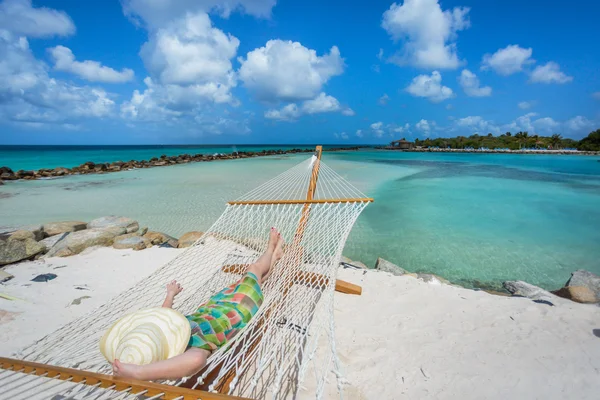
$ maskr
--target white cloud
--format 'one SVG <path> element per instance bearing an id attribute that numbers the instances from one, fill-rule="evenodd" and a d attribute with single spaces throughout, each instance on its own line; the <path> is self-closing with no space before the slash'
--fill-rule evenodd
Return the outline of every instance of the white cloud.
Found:
<path id="1" fill-rule="evenodd" d="M 208 100 L 217 103 L 224 103 L 233 102 L 233 98 L 229 90 L 236 85 L 235 74 L 232 67 L 231 59 L 235 57 L 239 43 L 238 39 L 221 31 L 213 26 L 207 14 L 199 13 L 197 14 L 188 14 L 184 17 L 171 22 L 165 26 L 151 33 L 149 41 L 143 45 L 140 54 L 147 69 L 155 82 L 165 85 L 173 85 L 170 91 L 181 91 L 193 96 L 198 100 Z"/>
<path id="2" fill-rule="evenodd" d="M 310 114 L 339 111 L 341 107 L 339 102 L 337 99 L 322 92 L 315 99 L 304 101 L 302 108 L 305 113 Z"/>
<path id="3" fill-rule="evenodd" d="M 211 10 L 218 10 L 225 16 L 233 10 L 249 11 L 244 6 L 251 2 L 225 2 L 223 7 L 216 6 L 216 2 L 205 1 L 141 0 L 127 0 L 122 3 L 125 14 L 148 30 L 148 40 L 141 48 L 140 54 L 150 76 L 143 80 L 147 87 L 143 92 L 136 90 L 130 99 L 121 105 L 121 117 L 142 122 L 164 122 L 168 124 L 178 123 L 191 134 L 218 134 L 222 132 L 249 133 L 246 116 L 238 116 L 236 121 L 230 116 L 240 114 L 226 107 L 240 104 L 230 91 L 238 84 L 232 61 L 236 57 L 239 43 L 237 38 L 213 26 L 207 12 Z"/>
<path id="4" fill-rule="evenodd" d="M 48 124 L 77 125 L 75 122 L 83 118 L 108 116 L 112 114 L 115 104 L 108 93 L 102 89 L 85 86 L 77 86 L 52 78 L 48 74 L 48 68 L 46 64 L 36 59 L 30 49 L 26 37 L 18 37 L 5 30 L 0 30 L 0 118 L 15 123 L 26 124 L 31 127 L 41 127 Z"/>
<path id="5" fill-rule="evenodd" d="M 410 124 L 408 123 L 407 123 L 403 126 L 399 126 L 392 128 L 393 132 L 398 133 L 408 132 L 410 128 Z"/>
<path id="6" fill-rule="evenodd" d="M 454 108 L 452 104 L 447 104 L 445 108 L 447 109 L 445 110 L 452 110 Z"/>
<path id="7" fill-rule="evenodd" d="M 332 112 L 336 112 L 340 111 L 343 115 L 350 116 L 354 116 L 354 111 L 349 108 L 342 108 L 342 107 L 337 99 L 322 92 L 314 99 L 304 101 L 299 108 L 295 103 L 290 103 L 279 110 L 271 109 L 265 112 L 265 117 L 269 119 L 273 119 L 285 121 L 293 121 L 303 115 Z"/>
<path id="8" fill-rule="evenodd" d="M 459 78 L 459 82 L 467 96 L 474 97 L 483 97 L 490 96 L 492 92 L 492 88 L 490 86 L 486 86 L 482 87 L 479 80 L 475 74 L 468 70 L 464 69 L 461 74 Z"/>
<path id="9" fill-rule="evenodd" d="M 560 127 L 560 124 L 553 119 L 549 117 L 543 117 L 545 118 L 540 118 L 532 122 L 535 128 L 535 132 L 541 134 L 553 134 L 556 129 Z"/>
<path id="10" fill-rule="evenodd" d="M 378 99 L 378 103 L 383 106 L 385 106 L 388 102 L 390 98 L 389 97 L 387 94 L 385 94 Z"/>
<path id="11" fill-rule="evenodd" d="M 363 131 L 359 129 L 359 130 L 356 131 L 356 136 L 362 138 L 364 136 Z"/>
<path id="12" fill-rule="evenodd" d="M 228 18 L 231 13 L 237 11 L 261 18 L 270 18 L 272 7 L 276 4 L 276 0 L 121 0 L 124 14 L 133 20 L 136 24 L 144 26 L 150 29 L 157 27 L 161 27 L 168 22 L 182 17 L 189 13 L 193 14 L 198 12 L 205 13 L 215 11 L 223 17 Z"/>
<path id="13" fill-rule="evenodd" d="M 600 91 L 592 93 L 592 97 L 597 100 L 600 100 Z"/>
<path id="14" fill-rule="evenodd" d="M 560 71 L 560 67 L 557 63 L 553 62 L 549 62 L 542 66 L 537 66 L 533 71 L 530 76 L 530 82 L 537 83 L 547 83 L 545 84 L 553 83 L 564 84 L 572 81 L 574 77 L 571 77 Z"/>
<path id="15" fill-rule="evenodd" d="M 86 60 L 82 62 L 75 61 L 75 56 L 69 48 L 60 45 L 48 50 L 55 62 L 54 69 L 62 71 L 70 72 L 86 80 L 96 82 L 119 83 L 126 82 L 132 80 L 134 76 L 133 70 L 125 68 L 119 72 L 111 68 L 102 65 L 96 61 Z"/>
<path id="16" fill-rule="evenodd" d="M 404 40 L 402 52 L 390 60 L 401 65 L 411 65 L 423 68 L 446 68 L 455 69 L 462 64 L 457 54 L 456 40 L 457 32 L 466 29 L 471 25 L 467 15 L 470 9 L 466 7 L 456 7 L 450 10 L 443 11 L 437 0 L 406 0 L 400 5 L 394 2 L 383 15 L 382 26 L 391 36 L 394 41 Z"/>
<path id="17" fill-rule="evenodd" d="M 535 102 L 531 101 L 523 101 L 518 103 L 518 107 L 523 110 L 526 110 L 532 108 L 535 104 Z"/>
<path id="18" fill-rule="evenodd" d="M 382 130 L 383 122 L 382 122 L 371 123 L 370 127 L 373 131 L 374 135 L 377 137 L 381 137 L 384 133 L 383 128 Z"/>
<path id="19" fill-rule="evenodd" d="M 343 133 L 339 134 L 339 137 L 344 140 L 348 140 L 349 138 L 348 134 L 345 132 L 341 132 Z"/>
<path id="20" fill-rule="evenodd" d="M 595 123 L 582 116 L 577 116 L 572 118 L 565 122 L 565 127 L 569 130 L 573 132 L 580 132 L 585 131 L 583 132 L 590 133 L 586 131 L 593 129 Z"/>
<path id="21" fill-rule="evenodd" d="M 380 48 L 378 54 L 377 53 L 377 57 L 379 60 L 383 60 L 383 58 L 384 52 L 382 48 Z"/>
<path id="22" fill-rule="evenodd" d="M 469 134 L 476 134 L 485 135 L 489 133 L 498 134 L 502 131 L 493 121 L 488 121 L 480 116 L 469 116 L 467 117 L 458 119 L 455 121 L 455 125 L 461 128 L 466 128 L 470 129 Z"/>
<path id="23" fill-rule="evenodd" d="M 328 54 L 319 57 L 315 50 L 308 49 L 297 42 L 277 40 L 269 40 L 265 46 L 249 52 L 245 58 L 238 58 L 241 64 L 239 75 L 244 84 L 258 99 L 272 102 L 280 100 L 289 101 L 307 100 L 317 96 L 326 82 L 332 77 L 341 74 L 344 68 L 344 62 L 337 47 L 333 46 Z"/>
<path id="24" fill-rule="evenodd" d="M 0 29 L 5 29 L 15 34 L 31 37 L 67 36 L 75 33 L 75 25 L 69 16 L 64 12 L 44 7 L 33 8 L 31 0 L 4 0 L 0 5 Z"/>
<path id="25" fill-rule="evenodd" d="M 499 74 L 505 76 L 510 75 L 523 70 L 523 67 L 536 62 L 531 58 L 532 54 L 532 48 L 523 48 L 518 45 L 510 45 L 505 48 L 500 49 L 493 54 L 484 54 L 482 64 L 481 70 L 492 69 Z"/>
<path id="26" fill-rule="evenodd" d="M 421 119 L 420 121 L 415 124 L 416 129 L 424 133 L 425 137 L 426 136 L 430 133 L 431 129 L 430 122 L 424 119 Z"/>
<path id="27" fill-rule="evenodd" d="M 497 124 L 493 121 L 486 120 L 480 116 L 471 116 L 455 120 L 450 130 L 459 134 L 476 134 L 485 135 L 491 132 L 494 136 L 508 131 L 514 134 L 520 131 L 525 131 L 532 135 L 541 135 L 548 136 L 557 133 L 565 134 L 567 133 L 571 136 L 581 137 L 586 135 L 594 126 L 594 122 L 582 116 L 577 116 L 569 120 L 563 122 L 557 121 L 550 117 L 544 117 L 538 118 L 538 113 L 527 113 L 506 124 Z"/>
<path id="28" fill-rule="evenodd" d="M 453 97 L 454 95 L 452 89 L 441 85 L 442 78 L 440 73 L 437 71 L 433 71 L 431 75 L 420 75 L 414 78 L 411 83 L 406 89 L 407 92 L 417 97 L 424 97 L 435 103 L 443 101 Z"/>

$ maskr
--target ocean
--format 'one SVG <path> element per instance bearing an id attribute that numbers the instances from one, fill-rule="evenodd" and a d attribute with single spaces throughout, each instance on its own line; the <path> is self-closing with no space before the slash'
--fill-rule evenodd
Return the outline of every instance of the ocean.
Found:
<path id="1" fill-rule="evenodd" d="M 523 280 L 548 289 L 555 289 L 563 285 L 575 269 L 585 269 L 600 275 L 600 158 L 591 156 L 431 153 L 409 153 L 364 149 L 360 151 L 325 152 L 323 158 L 326 163 L 375 200 L 360 217 L 348 240 L 344 255 L 373 267 L 378 256 L 382 257 L 412 272 L 435 273 L 453 282 L 469 287 L 499 287 L 504 280 Z M 141 225 L 176 236 L 191 230 L 206 230 L 223 210 L 227 201 L 236 198 L 263 182 L 306 158 L 308 153 L 257 158 L 197 163 L 98 175 L 73 176 L 57 179 L 7 183 L 0 187 L 0 225 L 4 227 L 71 219 L 89 220 L 103 215 L 118 214 L 138 219 Z M 16 169 L 31 169 L 78 165 L 86 161 L 103 162 L 134 159 L 147 159 L 164 154 L 231 152 L 233 146 L 166 146 L 119 146 L 114 148 L 46 149 L 29 149 L 12 151 L 0 146 L 0 164 Z M 238 146 L 237 150 L 257 151 L 266 148 L 311 147 L 304 146 Z"/>

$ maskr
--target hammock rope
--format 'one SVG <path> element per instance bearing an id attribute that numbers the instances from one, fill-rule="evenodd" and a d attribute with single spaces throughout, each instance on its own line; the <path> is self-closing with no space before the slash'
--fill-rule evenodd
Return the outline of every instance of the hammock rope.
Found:
<path id="1" fill-rule="evenodd" d="M 248 265 L 254 262 L 266 248 L 269 229 L 276 226 L 286 241 L 283 258 L 275 265 L 270 277 L 263 285 L 264 302 L 244 330 L 226 345 L 212 353 L 205 368 L 196 376 L 164 383 L 250 398 L 283 398 L 296 393 L 310 375 L 316 389 L 315 398 L 321 398 L 328 375 L 333 372 L 341 383 L 341 376 L 334 343 L 333 298 L 339 261 L 347 238 L 355 221 L 371 200 L 320 160 L 320 148 L 317 154 L 227 205 L 225 211 L 205 234 L 192 246 L 152 274 L 100 307 L 78 318 L 21 351 L 17 358 L 27 361 L 108 374 L 112 368 L 98 351 L 98 342 L 103 333 L 122 315 L 144 308 L 160 305 L 165 293 L 164 284 L 176 278 L 185 289 L 176 299 L 174 308 L 184 314 L 190 314 L 216 292 L 238 280 Z M 330 351 L 316 351 L 325 344 Z"/>

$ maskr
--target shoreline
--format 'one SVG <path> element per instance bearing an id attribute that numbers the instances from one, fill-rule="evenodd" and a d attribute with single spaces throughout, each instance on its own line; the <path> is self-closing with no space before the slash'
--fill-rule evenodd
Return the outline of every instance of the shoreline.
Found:
<path id="1" fill-rule="evenodd" d="M 531 154 L 560 155 L 594 156 L 600 156 L 600 151 L 590 151 L 568 150 L 546 150 L 542 149 L 534 150 L 536 149 L 510 150 L 483 149 L 436 149 L 432 148 L 410 149 L 403 149 L 386 146 L 374 147 L 379 150 L 384 150 L 397 151 L 411 153 L 427 153 L 431 152 L 444 153 L 466 153 L 489 154 L 520 154 L 524 155 Z"/>
<path id="2" fill-rule="evenodd" d="M 260 157 L 289 154 L 306 153 L 312 153 L 315 149 L 301 148 L 296 148 L 287 150 L 264 150 L 256 152 L 248 151 L 241 151 L 227 154 L 221 153 L 216 153 L 211 155 L 203 154 L 184 154 L 172 156 L 163 155 L 159 157 L 154 157 L 149 160 L 142 160 L 118 161 L 102 163 L 96 163 L 89 161 L 77 166 L 71 168 L 67 168 L 59 166 L 54 168 L 43 168 L 36 170 L 19 170 L 15 172 L 9 166 L 0 166 L 0 185 L 7 181 L 22 180 L 32 180 L 55 177 L 61 177 L 73 175 L 100 174 L 130 170 L 167 166 L 195 162 L 203 162 Z M 323 151 L 331 152 L 344 151 L 355 151 L 360 150 L 358 146 L 354 147 L 341 147 L 324 149 Z"/>
<path id="3" fill-rule="evenodd" d="M 134 250 L 139 251 L 154 247 L 169 248 L 187 248 L 206 234 L 199 231 L 189 231 L 177 238 L 163 232 L 150 230 L 146 227 L 142 227 L 137 220 L 122 216 L 109 215 L 95 219 L 89 222 L 73 220 L 30 225 L 0 230 L 0 283 L 13 277 L 2 274 L 4 268 L 15 266 L 22 262 L 42 260 L 52 257 L 68 258 L 97 247 Z M 535 301 L 541 301 L 551 304 L 558 297 L 581 303 L 596 303 L 600 305 L 600 277 L 584 270 L 571 271 L 571 277 L 559 288 L 541 288 L 520 280 L 509 280 L 484 282 L 479 280 L 450 281 L 434 273 L 421 273 L 407 270 L 394 263 L 379 257 L 372 269 L 359 260 L 352 260 L 342 255 L 340 259 L 340 265 L 343 269 L 370 270 L 388 272 L 395 276 L 410 276 L 428 283 L 449 285 L 473 291 L 482 291 L 494 295 L 527 297 Z"/>

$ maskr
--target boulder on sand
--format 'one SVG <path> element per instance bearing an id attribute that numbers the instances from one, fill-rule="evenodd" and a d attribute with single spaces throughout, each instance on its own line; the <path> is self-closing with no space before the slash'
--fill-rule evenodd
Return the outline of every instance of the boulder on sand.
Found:
<path id="1" fill-rule="evenodd" d="M 151 231 L 147 231 L 143 237 L 150 241 L 154 245 L 161 245 L 165 243 L 174 248 L 178 248 L 178 240 L 171 236 L 161 232 Z"/>
<path id="2" fill-rule="evenodd" d="M 0 283 L 7 281 L 13 278 L 14 278 L 14 276 L 5 271 L 0 269 Z"/>
<path id="3" fill-rule="evenodd" d="M 153 245 L 148 239 L 136 235 L 128 236 L 132 234 L 128 234 L 126 235 L 122 235 L 114 239 L 113 248 L 118 249 L 125 249 L 142 250 Z"/>
<path id="4" fill-rule="evenodd" d="M 127 233 L 136 232 L 139 228 L 138 222 L 130 218 L 117 216 L 106 216 L 95 219 L 86 225 L 90 229 L 100 229 L 121 228 L 125 228 Z"/>
<path id="5" fill-rule="evenodd" d="M 45 246 L 35 241 L 31 236 L 33 233 L 25 231 L 16 231 L 20 233 L 14 237 L 6 234 L 0 235 L 0 265 L 4 265 L 14 263 L 23 260 L 31 258 L 40 253 L 46 250 Z M 20 232 L 28 232 L 27 238 L 26 236 L 21 237 Z"/>
<path id="6" fill-rule="evenodd" d="M 585 287 L 592 291 L 597 299 L 596 302 L 600 301 L 600 277 L 588 271 L 584 270 L 577 270 L 572 273 L 571 277 L 568 281 L 565 286 L 568 287 Z"/>
<path id="7" fill-rule="evenodd" d="M 39 243 L 44 245 L 47 249 L 51 249 L 53 247 L 61 240 L 62 240 L 69 235 L 69 231 L 64 233 L 58 234 L 39 241 Z"/>
<path id="8" fill-rule="evenodd" d="M 35 240 L 35 236 L 33 232 L 26 230 L 18 230 L 10 234 L 10 238 L 14 240 L 23 240 L 30 239 Z"/>
<path id="9" fill-rule="evenodd" d="M 403 275 L 407 273 L 407 271 L 400 267 L 380 257 L 376 260 L 375 269 L 391 273 L 394 275 L 399 276 Z"/>
<path id="10" fill-rule="evenodd" d="M 62 233 L 69 232 L 73 232 L 83 230 L 87 228 L 87 223 L 80 221 L 62 221 L 58 222 L 54 222 L 48 223 L 43 225 L 43 230 L 46 236 L 53 236 Z"/>
<path id="11" fill-rule="evenodd" d="M 178 247 L 181 248 L 185 248 L 190 246 L 194 244 L 204 233 L 199 231 L 191 231 L 184 234 L 179 238 L 178 243 Z"/>
<path id="12" fill-rule="evenodd" d="M 540 301 L 547 302 L 553 305 L 556 300 L 556 296 L 549 292 L 536 286 L 535 286 L 523 281 L 503 281 L 503 287 L 507 290 L 514 296 L 526 297 L 535 301 Z"/>
<path id="13" fill-rule="evenodd" d="M 57 243 L 50 249 L 46 255 L 46 257 L 51 257 L 53 256 L 62 257 L 80 253 L 85 249 L 92 246 L 112 246 L 114 238 L 126 232 L 126 228 L 99 229 L 88 229 L 69 233 L 67 237 Z"/>
<path id="14" fill-rule="evenodd" d="M 14 233 L 18 231 L 27 231 L 32 232 L 34 236 L 34 240 L 39 241 L 43 239 L 44 237 L 43 229 L 42 225 L 25 225 L 27 226 L 22 226 L 15 228 L 9 229 L 5 229 L 0 232 L 0 236 L 5 235 L 9 235 Z"/>
<path id="15" fill-rule="evenodd" d="M 568 286 L 552 292 L 554 294 L 561 297 L 577 302 L 586 304 L 590 304 L 599 302 L 600 300 L 596 298 L 596 296 L 592 290 L 587 287 L 583 286 Z"/>

